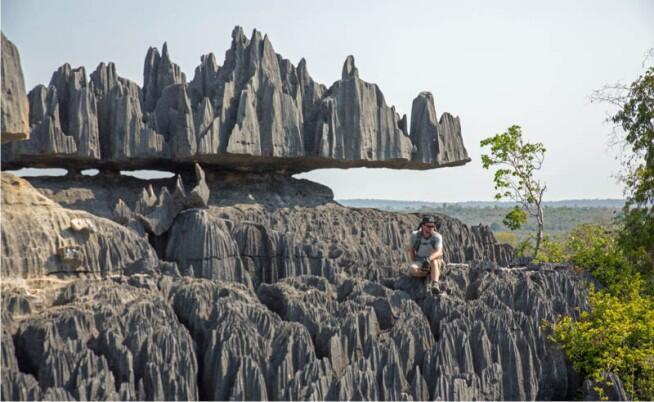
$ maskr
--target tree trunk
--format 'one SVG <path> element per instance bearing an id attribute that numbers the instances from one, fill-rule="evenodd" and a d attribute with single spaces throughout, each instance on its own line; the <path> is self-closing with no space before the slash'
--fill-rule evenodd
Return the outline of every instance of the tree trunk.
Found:
<path id="1" fill-rule="evenodd" d="M 536 243 L 534 253 L 534 257 L 536 257 L 537 256 L 540 249 L 540 246 L 544 236 L 544 218 L 543 209 L 540 204 L 537 205 L 538 209 L 538 214 L 537 218 L 538 228 L 536 239 Z"/>

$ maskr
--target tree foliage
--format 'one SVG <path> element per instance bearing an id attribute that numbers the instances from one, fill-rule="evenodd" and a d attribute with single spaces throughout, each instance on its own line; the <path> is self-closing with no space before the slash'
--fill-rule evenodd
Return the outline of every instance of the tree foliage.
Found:
<path id="1" fill-rule="evenodd" d="M 496 192 L 495 198 L 499 200 L 505 198 L 518 202 L 521 207 L 512 210 L 505 216 L 503 223 L 512 230 L 520 228 L 527 220 L 527 213 L 535 218 L 538 224 L 536 239 L 535 253 L 537 253 L 543 238 L 544 226 L 544 218 L 542 200 L 546 185 L 535 178 L 535 174 L 542 166 L 546 150 L 542 143 L 530 143 L 523 140 L 521 127 L 513 124 L 507 131 L 485 139 L 480 142 L 481 147 L 490 147 L 490 153 L 481 155 L 483 169 L 489 169 L 495 166 L 494 183 Z"/>
<path id="2" fill-rule="evenodd" d="M 621 220 L 622 230 L 619 237 L 625 253 L 629 254 L 642 270 L 652 275 L 654 270 L 654 66 L 650 66 L 640 77 L 628 86 L 617 85 L 612 87 L 606 87 L 594 94 L 593 100 L 608 102 L 618 106 L 618 110 L 609 120 L 619 128 L 619 133 L 614 134 L 624 149 L 623 158 L 623 173 L 621 178 L 625 186 L 626 202 Z"/>
<path id="3" fill-rule="evenodd" d="M 509 211 L 503 219 L 502 223 L 511 230 L 516 230 L 523 226 L 527 222 L 528 218 L 527 213 L 522 209 L 518 207 L 514 207 L 511 211 Z"/>
<path id="4" fill-rule="evenodd" d="M 626 160 L 627 170 L 624 179 L 628 201 L 631 206 L 646 207 L 652 207 L 654 200 L 654 66 L 648 68 L 645 73 L 630 85 L 625 100 L 620 109 L 611 119 L 613 123 L 620 126 L 625 134 L 624 140 L 631 147 L 631 154 Z"/>

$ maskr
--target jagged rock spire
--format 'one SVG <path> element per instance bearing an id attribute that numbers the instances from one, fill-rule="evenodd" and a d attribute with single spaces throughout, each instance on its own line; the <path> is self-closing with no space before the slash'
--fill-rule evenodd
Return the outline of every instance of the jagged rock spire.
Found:
<path id="1" fill-rule="evenodd" d="M 344 65 L 342 71 L 342 78 L 343 80 L 354 77 L 358 78 L 358 70 L 355 65 L 355 63 L 354 56 L 350 55 L 348 55 L 344 63 Z"/>
<path id="2" fill-rule="evenodd" d="M 154 47 L 150 47 L 146 55 L 144 67 L 144 81 L 143 88 L 145 107 L 145 111 L 149 112 L 153 110 L 162 93 L 163 89 L 170 85 L 177 84 L 184 84 L 186 80 L 184 73 L 181 72 L 181 68 L 176 64 L 172 62 L 168 51 L 167 42 L 163 43 L 161 57 L 159 54 L 158 49 Z"/>
<path id="3" fill-rule="evenodd" d="M 25 88 L 24 80 L 18 51 L 15 45 L 5 37 L 4 32 L 1 35 L 1 75 L 2 85 L 1 94 L 2 98 L 1 107 L 1 142 L 4 143 L 9 141 L 25 139 L 29 137 L 29 108 Z"/>

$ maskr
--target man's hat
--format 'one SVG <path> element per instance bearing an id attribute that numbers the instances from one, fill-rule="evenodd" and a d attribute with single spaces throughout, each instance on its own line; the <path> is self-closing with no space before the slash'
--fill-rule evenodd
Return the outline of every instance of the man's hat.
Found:
<path id="1" fill-rule="evenodd" d="M 433 216 L 429 215 L 424 215 L 420 224 L 421 226 L 425 224 L 436 224 L 436 222 Z"/>
<path id="2" fill-rule="evenodd" d="M 429 224 L 433 224 L 439 231 L 441 227 L 441 223 L 436 221 L 434 217 L 431 215 L 423 215 L 421 223 L 420 221 L 419 229 L 422 225 Z"/>

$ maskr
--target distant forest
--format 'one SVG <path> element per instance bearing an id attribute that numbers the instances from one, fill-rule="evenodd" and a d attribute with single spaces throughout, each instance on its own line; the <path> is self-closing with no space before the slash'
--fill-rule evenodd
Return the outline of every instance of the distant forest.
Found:
<path id="1" fill-rule="evenodd" d="M 417 201 L 384 200 L 378 199 L 341 199 L 336 201 L 348 207 L 374 208 L 391 211 L 415 211 L 422 208 L 445 208 L 448 206 L 455 206 L 467 208 L 501 207 L 510 208 L 517 204 L 510 201 L 471 201 L 447 203 L 439 202 Z M 618 199 L 574 199 L 572 200 L 550 201 L 544 201 L 544 206 L 557 207 L 570 207 L 615 208 L 620 209 L 624 204 L 624 200 Z"/>
<path id="2" fill-rule="evenodd" d="M 490 226 L 499 241 L 514 245 L 536 231 L 536 221 L 530 217 L 527 223 L 521 229 L 512 232 L 501 223 L 506 213 L 516 204 L 508 202 L 496 202 L 472 201 L 453 203 L 435 203 L 419 201 L 408 201 L 361 199 L 345 199 L 336 201 L 348 207 L 363 208 L 374 208 L 388 211 L 403 212 L 439 213 L 456 218 L 469 225 L 477 225 L 481 224 Z M 621 212 L 624 201 L 615 199 L 583 200 L 546 201 L 544 210 L 546 235 L 557 238 L 583 222 L 609 226 L 615 216 Z"/>

